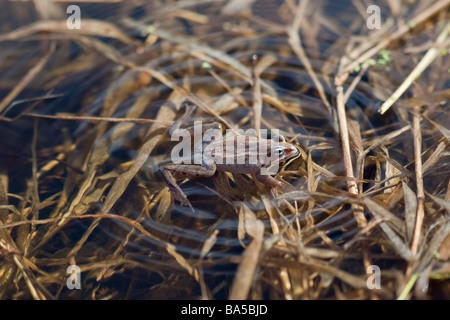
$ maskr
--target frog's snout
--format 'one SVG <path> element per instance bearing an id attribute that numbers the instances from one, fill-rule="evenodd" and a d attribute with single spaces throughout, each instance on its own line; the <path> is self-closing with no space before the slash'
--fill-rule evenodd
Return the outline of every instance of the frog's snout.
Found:
<path id="1" fill-rule="evenodd" d="M 286 155 L 286 159 L 295 158 L 301 155 L 301 151 L 296 147 L 292 145 L 288 149 L 288 151 Z"/>

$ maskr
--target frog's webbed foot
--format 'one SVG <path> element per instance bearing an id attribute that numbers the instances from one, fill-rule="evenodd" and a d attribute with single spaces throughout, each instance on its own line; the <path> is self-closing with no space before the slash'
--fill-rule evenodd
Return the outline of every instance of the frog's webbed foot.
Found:
<path id="1" fill-rule="evenodd" d="M 194 212 L 194 209 L 187 197 L 182 191 L 180 193 L 180 190 L 169 187 L 169 189 L 172 193 L 177 201 L 179 201 L 182 206 L 187 206 L 192 210 L 190 211 Z"/>
<path id="2" fill-rule="evenodd" d="M 297 189 L 290 184 L 284 181 L 280 181 L 276 179 L 269 175 L 256 174 L 256 179 L 265 185 L 271 188 L 273 188 L 277 187 L 277 191 L 278 190 L 283 193 L 290 192 L 295 190 Z"/>
<path id="3" fill-rule="evenodd" d="M 194 210 L 190 202 L 185 194 L 178 185 L 169 168 L 170 164 L 169 166 L 162 166 L 161 165 L 160 170 L 164 177 L 166 181 L 166 183 L 170 191 L 173 195 L 176 200 L 180 202 L 181 205 L 190 207 L 193 212 Z"/>
<path id="4" fill-rule="evenodd" d="M 193 176 L 206 178 L 210 177 L 215 174 L 216 167 L 214 163 L 211 163 L 208 167 L 204 167 L 200 165 L 183 165 L 169 164 L 161 166 L 160 169 L 172 194 L 173 194 L 175 199 L 181 203 L 181 205 L 188 206 L 194 211 L 193 207 L 185 194 L 178 185 L 172 173 L 173 172 Z"/>

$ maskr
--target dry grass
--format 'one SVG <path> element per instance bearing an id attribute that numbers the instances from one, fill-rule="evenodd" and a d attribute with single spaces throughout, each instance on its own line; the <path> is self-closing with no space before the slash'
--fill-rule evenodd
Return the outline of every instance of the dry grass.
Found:
<path id="1" fill-rule="evenodd" d="M 160 299 L 183 298 L 226 299 L 450 299 L 450 183 L 449 176 L 450 126 L 448 37 L 450 0 L 421 0 L 410 6 L 391 0 L 382 3 L 382 26 L 378 31 L 366 28 L 366 7 L 361 0 L 348 1 L 347 6 L 330 1 L 320 2 L 286 0 L 276 7 L 273 2 L 207 1 L 150 2 L 138 8 L 126 1 L 105 2 L 106 20 L 88 1 L 82 8 L 85 27 L 76 32 L 65 29 L 64 3 L 32 2 L 19 4 L 13 0 L 1 4 L 0 21 L 12 21 L 0 25 L 1 64 L 0 111 L 0 293 L 2 299 Z M 185 101 L 198 106 L 192 117 L 196 120 L 219 121 L 228 128 L 275 128 L 303 151 L 302 157 L 285 165 L 276 176 L 285 183 L 282 188 L 268 189 L 249 176 L 218 173 L 211 179 L 191 179 L 181 184 L 196 210 L 194 214 L 174 201 L 157 168 L 169 158 L 173 144 L 167 131 L 182 114 Z M 67 267 L 74 264 L 81 268 L 81 290 L 66 289 Z M 381 289 L 369 289 L 367 268 L 376 264 L 381 270 Z M 383 115 L 377 110 L 400 86 L 402 93 Z M 402 84 L 407 77 L 415 79 L 415 84 Z M 421 61 L 425 55 L 431 56 L 427 63 Z"/>

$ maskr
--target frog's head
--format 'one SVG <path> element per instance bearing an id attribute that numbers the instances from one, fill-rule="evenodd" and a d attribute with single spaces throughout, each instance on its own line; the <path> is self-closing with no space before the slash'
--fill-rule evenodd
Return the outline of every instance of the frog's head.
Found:
<path id="1" fill-rule="evenodd" d="M 277 164 L 282 163 L 288 160 L 299 156 L 300 152 L 298 148 L 291 144 L 286 142 L 280 142 L 273 146 L 272 147 L 269 155 L 270 159 L 270 164 L 271 166 Z"/>
<path id="2" fill-rule="evenodd" d="M 262 162 L 261 169 L 261 174 L 276 174 L 278 171 L 280 163 L 283 163 L 290 159 L 300 156 L 300 152 L 298 148 L 291 144 L 284 141 L 276 142 L 273 141 L 267 149 L 267 154 L 265 158 Z"/>
<path id="3" fill-rule="evenodd" d="M 290 159 L 297 157 L 300 155 L 299 149 L 293 145 L 287 142 L 283 141 L 276 142 L 272 140 L 267 140 L 269 143 L 266 144 L 266 152 L 260 152 L 261 168 L 271 168 L 270 173 L 273 174 L 278 171 L 278 165 L 285 162 Z"/>

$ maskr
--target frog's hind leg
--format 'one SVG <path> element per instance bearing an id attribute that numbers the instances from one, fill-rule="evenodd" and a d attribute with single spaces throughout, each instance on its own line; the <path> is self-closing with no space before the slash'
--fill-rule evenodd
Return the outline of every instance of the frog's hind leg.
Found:
<path id="1" fill-rule="evenodd" d="M 212 166 L 204 167 L 200 165 L 186 165 L 168 164 L 160 167 L 160 170 L 163 175 L 170 190 L 174 196 L 182 205 L 190 207 L 193 212 L 194 210 L 190 202 L 185 194 L 181 189 L 174 178 L 173 173 L 175 173 L 192 176 L 206 178 L 213 176 L 216 170 L 214 163 Z"/>
<path id="2" fill-rule="evenodd" d="M 257 180 L 268 186 L 272 188 L 274 187 L 278 187 L 282 185 L 282 183 L 266 173 L 264 174 L 263 174 L 260 172 L 259 171 L 256 175 Z"/>

